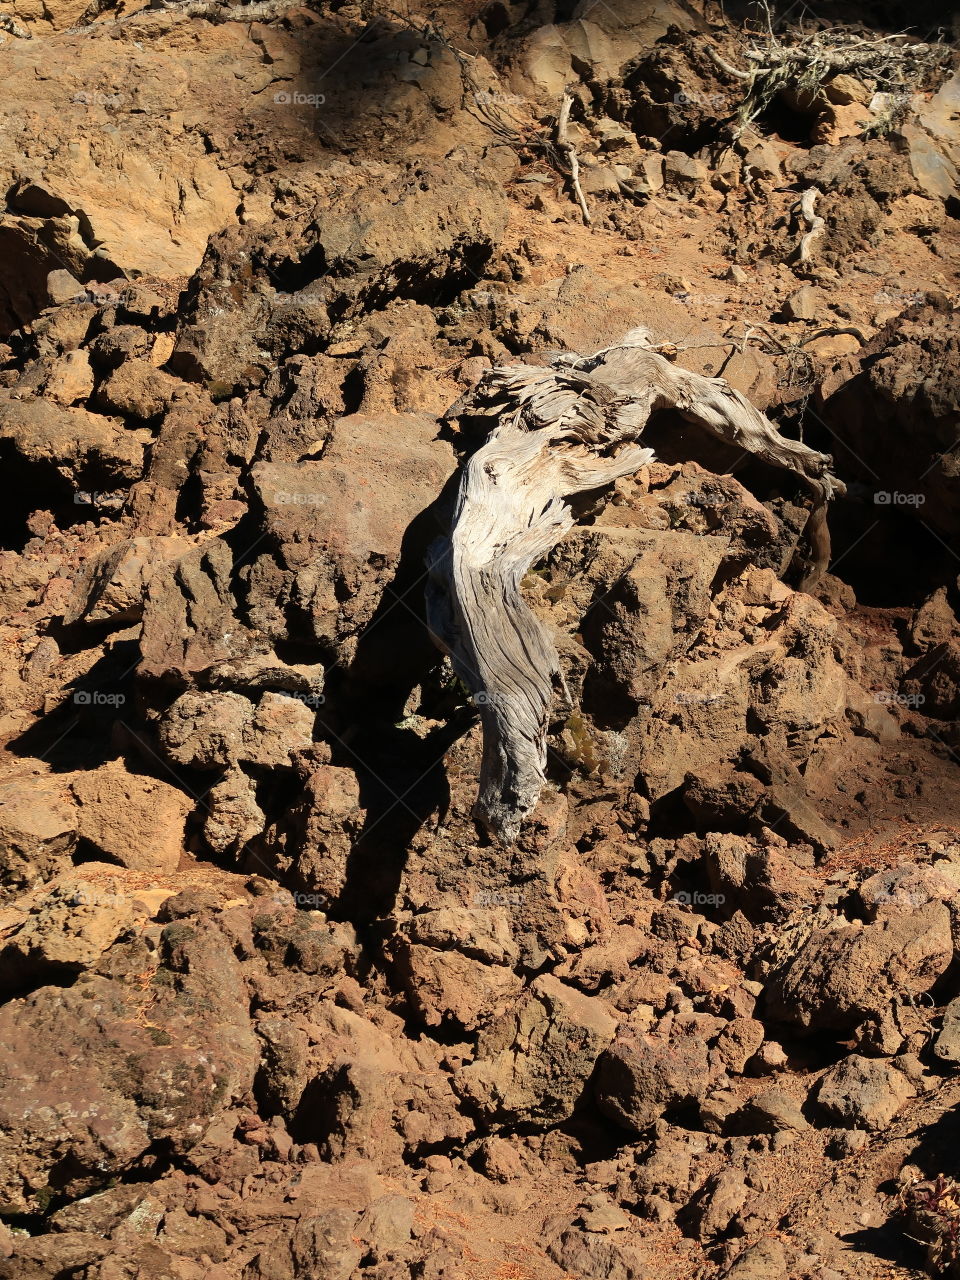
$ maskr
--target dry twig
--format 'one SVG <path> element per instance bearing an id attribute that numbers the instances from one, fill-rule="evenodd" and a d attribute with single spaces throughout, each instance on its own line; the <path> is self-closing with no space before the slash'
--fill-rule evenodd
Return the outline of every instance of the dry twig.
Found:
<path id="1" fill-rule="evenodd" d="M 556 127 L 556 143 L 559 150 L 565 155 L 570 171 L 571 185 L 586 225 L 591 225 L 591 217 L 579 182 L 579 163 L 575 148 L 568 138 L 569 115 L 573 100 L 573 96 L 566 91 L 563 96 Z"/>
<path id="2" fill-rule="evenodd" d="M 798 249 L 798 257 L 800 262 L 806 262 L 810 260 L 813 241 L 822 233 L 825 224 L 824 219 L 816 214 L 815 209 L 816 202 L 821 194 L 818 188 L 812 187 L 803 192 L 797 207 L 799 212 L 809 229 L 802 237 Z"/>

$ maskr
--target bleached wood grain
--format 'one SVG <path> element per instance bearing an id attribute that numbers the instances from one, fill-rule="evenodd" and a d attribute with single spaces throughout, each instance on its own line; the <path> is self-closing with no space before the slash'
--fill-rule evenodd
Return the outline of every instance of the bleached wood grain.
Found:
<path id="1" fill-rule="evenodd" d="M 479 706 L 483 732 L 483 753 L 476 815 L 502 842 L 515 842 L 523 819 L 535 807 L 545 781 L 546 745 L 551 705 L 562 681 L 556 648 L 547 628 L 532 614 L 521 597 L 520 583 L 531 566 L 546 555 L 575 523 L 571 498 L 609 485 L 655 459 L 639 440 L 652 412 L 672 408 L 728 443 L 800 476 L 812 494 L 815 550 L 821 572 L 830 551 L 823 514 L 828 499 L 844 488 L 830 471 L 831 458 L 781 435 L 770 421 L 722 379 L 704 377 L 675 366 L 651 349 L 648 331 L 632 329 L 620 343 L 588 357 L 561 355 L 549 366 L 498 367 L 488 371 L 460 409 L 472 415 L 490 415 L 493 426 L 485 442 L 464 464 L 450 534 L 434 543 L 429 552 L 428 625 Z"/>

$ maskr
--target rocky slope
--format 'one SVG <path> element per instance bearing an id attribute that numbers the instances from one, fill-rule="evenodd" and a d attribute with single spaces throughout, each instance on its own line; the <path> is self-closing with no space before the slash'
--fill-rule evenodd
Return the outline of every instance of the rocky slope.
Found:
<path id="1" fill-rule="evenodd" d="M 0 1277 L 16 1280 L 563 1280 L 761 1280 L 960 1275 L 955 1188 L 960 1055 L 960 312 L 960 76 L 942 13 L 839 4 L 797 26 L 685 0 L 571 6 L 443 3 L 428 15 L 354 6 L 20 3 L 2 21 L 0 454 L 3 464 L 0 731 Z M 424 627 L 425 552 L 449 519 L 458 466 L 482 441 L 483 426 L 454 407 L 490 365 L 600 348 L 640 324 L 681 367 L 727 379 L 790 434 L 833 454 L 849 494 L 830 509 L 834 557 L 814 595 L 797 589 L 809 560 L 802 489 L 662 413 L 648 431 L 660 460 L 583 507 L 577 528 L 524 580 L 525 599 L 556 636 L 570 700 L 557 699 L 546 794 L 514 848 L 495 845 L 471 817 L 481 753 L 477 711 Z M 817 74 L 744 79 L 744 70 L 815 43 Z M 555 125 L 566 90 L 588 226 Z"/>

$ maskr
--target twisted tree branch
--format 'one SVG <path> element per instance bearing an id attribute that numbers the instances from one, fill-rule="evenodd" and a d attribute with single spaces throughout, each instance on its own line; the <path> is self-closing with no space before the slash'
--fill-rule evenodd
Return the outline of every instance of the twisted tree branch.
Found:
<path id="1" fill-rule="evenodd" d="M 450 534 L 434 543 L 428 555 L 427 609 L 429 630 L 479 704 L 485 741 L 476 814 L 503 842 L 514 842 L 523 819 L 536 804 L 545 781 L 546 743 L 551 704 L 562 679 L 553 638 L 522 601 L 520 584 L 529 567 L 546 554 L 574 524 L 571 498 L 608 485 L 655 459 L 638 441 L 652 412 L 674 408 L 721 439 L 801 477 L 814 496 L 813 522 L 821 571 L 829 552 L 822 512 L 828 499 L 844 488 L 830 472 L 830 458 L 785 437 L 724 380 L 707 378 L 674 366 L 652 349 L 648 331 L 638 329 L 591 357 L 560 356 L 551 367 L 499 367 L 488 372 L 462 408 L 496 420 L 487 440 L 464 466 Z"/>

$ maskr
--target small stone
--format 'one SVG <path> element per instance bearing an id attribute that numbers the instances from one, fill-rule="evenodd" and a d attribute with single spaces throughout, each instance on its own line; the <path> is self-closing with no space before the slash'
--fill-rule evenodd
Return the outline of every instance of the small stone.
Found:
<path id="1" fill-rule="evenodd" d="M 32 910 L 21 910 L 18 915 L 5 921 L 4 944 L 0 952 L 0 989 L 6 998 L 25 985 L 35 985 L 77 974 L 85 966 L 92 965 L 120 936 L 133 927 L 139 910 L 123 889 L 120 880 L 94 881 L 71 872 L 53 882 L 43 897 L 36 900 Z M 104 864 L 86 864 L 101 871 Z"/>
<path id="2" fill-rule="evenodd" d="M 599 1195 L 588 1198 L 578 1221 L 587 1232 L 605 1234 L 626 1229 L 630 1226 L 631 1218 L 605 1196 Z"/>
<path id="3" fill-rule="evenodd" d="M 943 200 L 955 196 L 958 188 L 958 174 L 953 164 L 943 153 L 926 131 L 912 124 L 907 124 L 900 129 L 900 137 L 905 141 L 910 168 L 922 195 Z"/>
<path id="4" fill-rule="evenodd" d="M 823 89 L 826 98 L 832 103 L 840 105 L 848 105 L 856 103 L 866 105 L 870 100 L 871 95 L 861 81 L 846 73 L 840 73 L 824 84 Z"/>
<path id="5" fill-rule="evenodd" d="M 619 193 L 619 182 L 612 166 L 606 165 L 590 165 L 584 164 L 581 168 L 580 177 L 582 189 L 586 195 L 594 195 L 615 194 Z"/>
<path id="6" fill-rule="evenodd" d="M 51 305 L 59 305 L 83 295 L 84 289 L 78 280 L 68 271 L 64 269 L 57 269 L 48 273 L 46 283 L 47 297 Z"/>
<path id="7" fill-rule="evenodd" d="M 277 692 L 266 692 L 262 696 L 244 733 L 240 760 L 252 765 L 277 768 L 291 766 L 292 752 L 308 749 L 312 741 L 312 731 L 316 710 L 309 702 Z"/>
<path id="8" fill-rule="evenodd" d="M 108 411 L 141 420 L 154 418 L 168 408 L 180 386 L 177 379 L 157 368 L 146 359 L 126 359 L 106 380 L 100 387 L 97 396 L 97 405 Z"/>
<path id="9" fill-rule="evenodd" d="M 723 1063 L 733 1074 L 742 1074 L 747 1061 L 757 1052 L 763 1041 L 764 1028 L 762 1023 L 750 1017 L 735 1017 L 729 1022 L 717 1039 L 716 1050 Z"/>
<path id="10" fill-rule="evenodd" d="M 52 873 L 59 864 L 66 862 L 77 841 L 76 812 L 65 787 L 58 779 L 25 775 L 14 776 L 0 784 L 0 883 L 25 886 Z"/>
<path id="11" fill-rule="evenodd" d="M 806 284 L 789 296 L 783 306 L 783 312 L 790 320 L 811 320 L 816 318 L 818 297 L 816 291 L 812 285 Z"/>
<path id="12" fill-rule="evenodd" d="M 77 802 L 77 829 L 80 836 L 109 858 L 128 868 L 156 874 L 176 871 L 185 846 L 184 823 L 195 802 L 181 790 L 160 779 L 128 772 L 121 761 L 112 761 L 95 770 L 74 774 L 69 785 Z"/>
<path id="13" fill-rule="evenodd" d="M 809 1128 L 808 1123 L 803 1116 L 798 1101 L 780 1087 L 771 1087 L 758 1094 L 746 1104 L 741 1113 L 756 1128 L 763 1132 L 773 1132 L 792 1129 L 801 1130 Z"/>
<path id="14" fill-rule="evenodd" d="M 818 1106 L 834 1122 L 847 1128 L 878 1130 L 884 1128 L 907 1100 L 915 1095 L 915 1090 L 905 1075 L 885 1061 L 852 1054 L 829 1070 L 822 1079 L 817 1097 Z"/>
<path id="15" fill-rule="evenodd" d="M 751 1061 L 751 1067 L 760 1074 L 770 1074 L 780 1071 L 785 1070 L 788 1064 L 788 1057 L 781 1045 L 775 1041 L 767 1041 L 763 1043 L 757 1053 Z"/>
<path id="16" fill-rule="evenodd" d="M 781 172 L 780 158 L 773 144 L 765 139 L 758 139 L 757 143 L 748 150 L 744 158 L 744 163 L 747 173 L 751 178 L 773 180 L 779 179 Z"/>
<path id="17" fill-rule="evenodd" d="M 79 622 L 98 624 L 110 621 L 114 627 L 138 621 L 142 616 L 144 599 L 151 579 L 162 567 L 190 548 L 185 538 L 172 536 L 138 537 L 124 540 L 90 557 L 75 580 L 71 595 L 64 609 L 63 619 L 65 626 L 72 626 Z"/>
<path id="18" fill-rule="evenodd" d="M 229 768 L 222 780 L 207 792 L 205 807 L 204 837 L 213 850 L 220 854 L 239 849 L 265 828 L 266 819 L 256 800 L 255 782 L 239 768 Z"/>
<path id="19" fill-rule="evenodd" d="M 705 1039 L 706 1026 L 713 1020 L 700 1015 L 680 1015 L 674 1020 L 667 1033 L 635 1034 L 629 1029 L 621 1032 L 614 1043 L 600 1058 L 594 1083 L 598 1103 L 603 1113 L 629 1129 L 640 1131 L 672 1107 L 697 1101 L 707 1093 L 710 1070 Z"/>
<path id="20" fill-rule="evenodd" d="M 66 353 L 56 361 L 46 382 L 44 390 L 46 395 L 62 406 L 68 406 L 80 403 L 88 398 L 94 389 L 94 375 L 86 352 L 79 349 Z"/>
<path id="21" fill-rule="evenodd" d="M 664 182 L 666 186 L 687 194 L 694 194 L 710 175 L 705 165 L 696 159 L 681 152 L 671 151 L 666 154 L 663 164 Z"/>
<path id="22" fill-rule="evenodd" d="M 642 157 L 637 167 L 638 178 L 644 183 L 650 192 L 654 194 L 662 189 L 664 185 L 664 159 L 662 155 L 656 152 L 649 152 Z"/>
<path id="23" fill-rule="evenodd" d="M 675 1209 L 668 1200 L 661 1196 L 649 1195 L 641 1197 L 638 1203 L 639 1212 L 645 1218 L 659 1222 L 668 1222 L 673 1220 L 675 1213 Z"/>
<path id="24" fill-rule="evenodd" d="M 369 1242 L 378 1255 L 395 1253 L 409 1243 L 413 1232 L 414 1220 L 414 1202 L 407 1197 L 397 1194 L 383 1196 L 373 1202 L 360 1217 L 354 1232 L 360 1239 Z"/>
<path id="25" fill-rule="evenodd" d="M 668 273 L 662 273 L 655 278 L 657 283 L 662 285 L 663 289 L 672 296 L 686 297 L 692 292 L 692 287 L 689 281 L 682 277 Z"/>
<path id="26" fill-rule="evenodd" d="M 602 150 L 612 152 L 622 150 L 636 145 L 635 137 L 631 131 L 611 120 L 605 118 L 593 125 L 592 131 L 594 135 L 600 142 Z"/>
<path id="27" fill-rule="evenodd" d="M 786 1255 L 782 1244 L 776 1239 L 764 1238 L 751 1246 L 738 1256 L 724 1274 L 726 1280 L 778 1280 L 787 1274 Z"/>
<path id="28" fill-rule="evenodd" d="M 613 1041 L 618 1025 L 613 1008 L 599 997 L 589 997 L 547 973 L 534 980 L 524 998 L 518 1000 L 513 992 L 505 996 L 511 1011 L 493 1020 L 480 1033 L 475 1060 L 456 1074 L 455 1089 L 472 1105 L 489 1114 L 510 1116 L 514 1121 L 567 1119 L 571 1114 L 604 1049 Z M 480 965 L 479 969 L 491 974 L 490 966 Z M 513 972 L 507 968 L 503 976 L 507 981 Z"/>
<path id="29" fill-rule="evenodd" d="M 700 1102 L 700 1117 L 702 1125 L 707 1132 L 719 1134 L 724 1133 L 728 1118 L 737 1112 L 739 1104 L 737 1096 L 732 1092 L 724 1090 L 716 1093 Z"/>
<path id="30" fill-rule="evenodd" d="M 748 1196 L 748 1189 L 741 1172 L 728 1166 L 709 1179 L 692 1206 L 691 1221 L 701 1239 L 709 1238 L 727 1230 L 732 1220 L 743 1208 Z"/>

